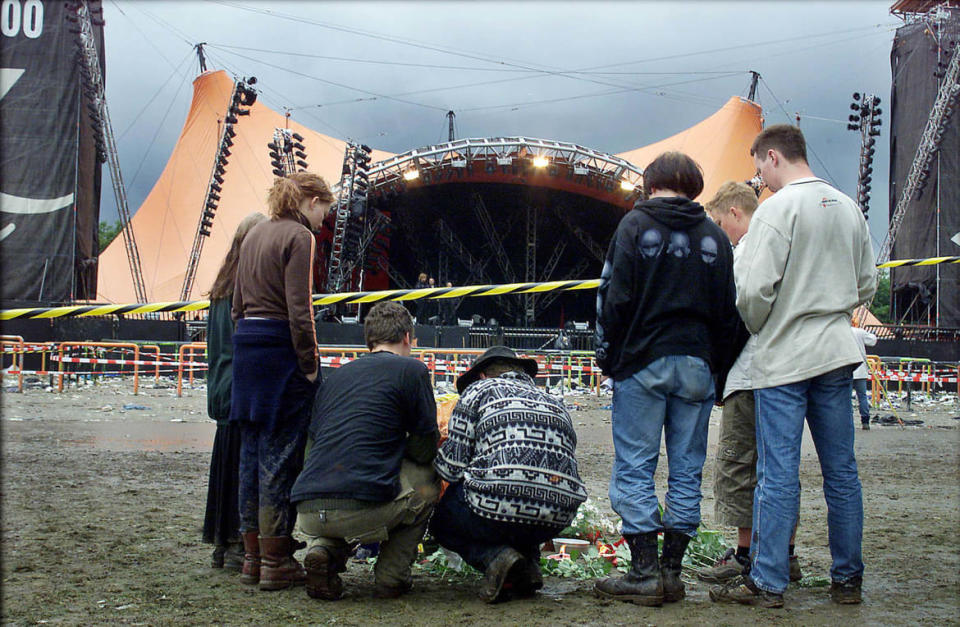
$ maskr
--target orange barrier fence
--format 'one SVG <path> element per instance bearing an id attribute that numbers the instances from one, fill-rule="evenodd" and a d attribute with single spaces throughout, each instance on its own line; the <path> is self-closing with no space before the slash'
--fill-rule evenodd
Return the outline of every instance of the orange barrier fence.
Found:
<path id="1" fill-rule="evenodd" d="M 163 353 L 159 344 L 139 344 L 132 342 L 61 342 L 31 343 L 18 336 L 0 335 L 0 346 L 4 359 L 4 374 L 17 376 L 17 390 L 23 392 L 25 374 L 58 375 L 57 392 L 63 392 L 65 375 L 99 376 L 133 374 L 134 394 L 138 394 L 140 367 L 152 369 L 155 381 L 159 382 L 162 372 L 176 373 L 178 396 L 182 396 L 186 376 L 186 386 L 192 387 L 197 373 L 207 369 L 205 342 L 194 342 L 179 345 L 176 353 Z M 896 382 L 898 392 L 903 392 L 903 382 L 918 384 L 921 390 L 928 393 L 952 387 L 960 394 L 960 364 L 937 364 L 929 361 L 906 358 L 885 362 L 878 356 L 868 355 L 872 403 L 876 408 L 891 382 Z M 547 387 L 594 389 L 598 395 L 603 377 L 595 362 L 592 351 L 528 351 L 517 354 L 535 359 L 539 367 L 537 379 Z M 478 349 L 416 348 L 412 353 L 429 368 L 432 383 L 454 383 L 457 377 L 467 371 L 475 359 L 485 351 Z M 318 349 L 321 367 L 336 368 L 357 358 L 368 350 L 362 347 L 323 346 Z M 41 364 L 40 370 L 24 370 L 24 357 L 28 354 L 40 354 Z M 57 369 L 47 371 L 48 360 L 57 362 Z M 83 364 L 86 370 L 73 370 L 72 364 Z M 6 355 L 11 355 L 11 363 L 6 361 Z M 105 366 L 117 367 L 106 371 Z"/>

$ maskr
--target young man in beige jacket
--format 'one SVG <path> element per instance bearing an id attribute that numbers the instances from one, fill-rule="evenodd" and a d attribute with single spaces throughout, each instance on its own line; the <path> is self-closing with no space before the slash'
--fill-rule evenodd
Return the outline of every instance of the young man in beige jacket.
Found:
<path id="1" fill-rule="evenodd" d="M 750 370 L 755 391 L 758 458 L 750 573 L 710 592 L 713 600 L 781 608 L 789 577 L 788 545 L 799 507 L 799 457 L 805 416 L 818 453 L 828 509 L 829 543 L 833 560 L 831 598 L 840 604 L 861 602 L 863 509 L 861 488 L 854 453 L 851 397 L 853 368 L 860 362 L 860 352 L 849 329 L 852 309 L 870 299 L 876 288 L 876 273 L 867 225 L 856 203 L 813 174 L 806 160 L 806 143 L 800 130 L 787 124 L 765 128 L 750 147 L 759 175 L 775 194 L 758 207 L 735 265 L 738 309 L 748 330 L 757 337 L 757 348 Z"/>

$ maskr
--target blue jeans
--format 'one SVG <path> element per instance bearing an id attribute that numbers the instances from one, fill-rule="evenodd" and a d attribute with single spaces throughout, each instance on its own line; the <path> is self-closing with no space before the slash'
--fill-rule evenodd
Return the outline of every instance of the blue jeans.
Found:
<path id="1" fill-rule="evenodd" d="M 853 379 L 853 389 L 855 390 L 858 401 L 858 406 L 860 418 L 862 424 L 868 424 L 870 420 L 870 400 L 867 388 L 867 379 Z"/>
<path id="2" fill-rule="evenodd" d="M 706 362 L 694 356 L 676 355 L 661 357 L 630 377 L 614 384 L 612 423 L 615 457 L 609 492 L 612 508 L 623 518 L 623 535 L 644 533 L 668 529 L 694 536 L 699 525 L 702 471 L 706 455 L 709 416 L 714 399 L 713 377 Z M 669 474 L 662 521 L 655 489 L 654 477 L 660 451 L 661 433 L 665 436 Z"/>
<path id="3" fill-rule="evenodd" d="M 862 550 L 863 512 L 861 487 L 853 448 L 854 432 L 850 399 L 852 367 L 845 367 L 796 383 L 755 390 L 758 452 L 757 481 L 754 497 L 751 578 L 758 588 L 780 594 L 787 588 L 789 577 L 788 544 L 799 509 L 799 469 L 801 445 L 805 415 L 819 459 L 823 480 L 823 490 L 828 509 L 828 539 L 833 561 L 830 574 L 833 581 L 843 582 L 863 574 Z"/>

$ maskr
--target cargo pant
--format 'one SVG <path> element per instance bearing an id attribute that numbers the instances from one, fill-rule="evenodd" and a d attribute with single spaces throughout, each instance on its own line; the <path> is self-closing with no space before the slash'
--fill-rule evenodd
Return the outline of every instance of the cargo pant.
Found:
<path id="1" fill-rule="evenodd" d="M 298 504 L 298 531 L 307 541 L 307 550 L 320 546 L 327 548 L 338 561 L 346 560 L 351 545 L 380 542 L 380 551 L 374 570 L 376 584 L 392 587 L 408 584 L 411 580 L 410 569 L 418 553 L 418 549 L 440 491 L 440 482 L 432 466 L 422 466 L 408 460 L 403 460 L 400 473 L 400 493 L 393 501 L 367 504 L 356 500 L 357 509 L 320 509 L 321 500 L 308 500 Z"/>

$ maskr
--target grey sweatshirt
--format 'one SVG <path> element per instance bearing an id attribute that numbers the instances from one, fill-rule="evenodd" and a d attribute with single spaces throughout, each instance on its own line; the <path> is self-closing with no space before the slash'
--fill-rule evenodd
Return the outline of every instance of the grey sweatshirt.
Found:
<path id="1" fill-rule="evenodd" d="M 803 178 L 791 182 L 761 204 L 753 216 L 749 232 L 735 261 L 735 278 L 737 285 L 737 307 L 749 331 L 757 336 L 757 347 L 751 366 L 751 378 L 754 389 L 783 385 L 808 379 L 840 367 L 861 363 L 860 351 L 850 331 L 853 308 L 871 299 L 876 289 L 876 273 L 868 229 L 861 212 L 851 199 L 819 178 Z"/>

